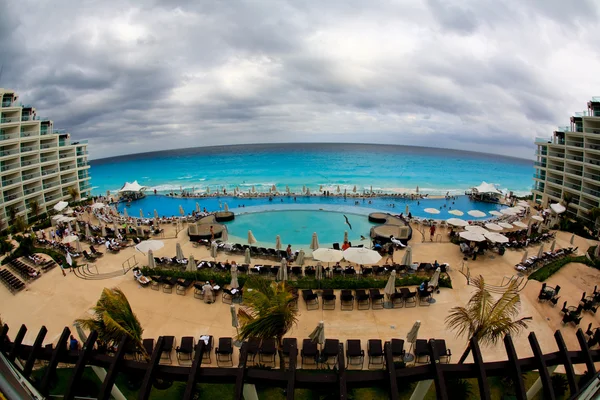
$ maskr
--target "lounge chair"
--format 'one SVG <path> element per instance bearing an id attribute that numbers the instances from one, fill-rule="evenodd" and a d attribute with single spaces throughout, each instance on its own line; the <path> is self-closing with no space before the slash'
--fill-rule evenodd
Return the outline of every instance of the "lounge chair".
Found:
<path id="1" fill-rule="evenodd" d="M 282 357 L 285 365 L 284 368 L 288 368 L 289 366 L 289 359 L 291 351 L 292 346 L 296 348 L 298 347 L 296 338 L 284 338 L 283 340 L 281 352 Z"/>
<path id="2" fill-rule="evenodd" d="M 384 299 L 384 295 L 382 294 L 381 293 L 379 289 L 370 289 L 369 291 L 369 295 L 371 302 L 371 308 L 374 309 L 381 309 L 384 307 L 383 303 Z"/>
<path id="3" fill-rule="evenodd" d="M 179 365 L 183 359 L 191 362 L 194 349 L 194 338 L 190 336 L 185 336 L 187 337 L 182 337 L 180 346 L 176 347 L 176 355 Z"/>
<path id="4" fill-rule="evenodd" d="M 419 301 L 419 306 L 430 306 L 431 294 L 433 292 L 431 292 L 426 289 L 422 290 L 419 288 L 417 289 Z"/>
<path id="5" fill-rule="evenodd" d="M 322 363 L 327 365 L 331 367 L 335 366 L 338 360 L 339 350 L 339 339 L 326 339 L 323 347 L 322 356 Z"/>
<path id="6" fill-rule="evenodd" d="M 336 297 L 334 293 L 333 289 L 324 289 L 322 295 L 322 309 L 324 310 L 326 309 L 331 310 L 335 309 Z"/>
<path id="7" fill-rule="evenodd" d="M 312 365 L 316 366 L 319 355 L 317 344 L 310 339 L 304 339 L 303 342 L 302 348 L 300 352 L 301 356 L 301 366 L 304 367 L 304 365 Z"/>
<path id="8" fill-rule="evenodd" d="M 260 339 L 255 337 L 250 337 L 246 343 L 247 355 L 247 365 L 254 365 L 256 360 L 256 356 L 259 352 L 260 344 L 261 346 L 261 341 Z"/>
<path id="9" fill-rule="evenodd" d="M 416 307 L 416 292 L 411 292 L 409 289 L 405 288 L 401 288 L 400 290 L 403 296 L 404 303 L 404 307 Z"/>
<path id="10" fill-rule="evenodd" d="M 360 366 L 360 369 L 362 369 L 364 364 L 364 350 L 361 349 L 361 344 L 360 340 L 354 339 L 347 339 L 346 345 L 347 367 L 354 366 Z"/>
<path id="11" fill-rule="evenodd" d="M 227 363 L 231 366 L 233 366 L 232 355 L 233 354 L 232 339 L 231 337 L 223 337 L 219 339 L 219 344 L 215 351 L 216 355 L 217 363 L 218 366 L 221 366 L 221 363 Z"/>
<path id="12" fill-rule="evenodd" d="M 161 359 L 165 360 L 169 359 L 168 360 L 170 364 L 172 362 L 171 357 L 171 353 L 175 345 L 175 337 L 173 336 L 164 336 L 163 339 L 163 349 L 161 355 Z"/>
<path id="13" fill-rule="evenodd" d="M 91 262 L 95 261 L 95 257 L 91 255 L 85 250 L 82 251 L 85 260 Z"/>
<path id="14" fill-rule="evenodd" d="M 103 256 L 103 253 L 96 250 L 93 245 L 90 245 L 90 250 L 93 256 L 94 255 L 95 257 L 99 257 Z"/>
<path id="15" fill-rule="evenodd" d="M 213 346 L 213 336 L 211 335 L 206 335 L 204 336 L 208 336 L 207 344 L 205 341 L 205 344 L 202 356 L 202 363 L 208 364 L 212 364 L 211 354 Z M 194 347 L 195 352 L 196 351 L 197 343 Z"/>
<path id="16" fill-rule="evenodd" d="M 404 361 L 405 352 L 404 345 L 404 340 L 402 339 L 392 339 L 390 343 L 391 346 L 391 350 L 394 361 Z"/>
<path id="17" fill-rule="evenodd" d="M 360 310 L 366 310 L 370 308 L 370 300 L 369 302 L 370 297 L 369 296 L 364 289 L 356 289 L 355 292 L 357 303 L 357 308 Z"/>
<path id="18" fill-rule="evenodd" d="M 443 339 L 435 339 L 434 345 L 436 350 L 437 356 L 439 361 L 449 363 L 452 355 L 450 349 L 447 349 L 445 340 Z"/>
<path id="19" fill-rule="evenodd" d="M 354 301 L 354 297 L 352 294 L 351 290 L 347 289 L 342 289 L 340 299 L 341 297 L 341 310 L 353 310 Z"/>
<path id="20" fill-rule="evenodd" d="M 425 363 L 429 362 L 430 352 L 427 340 L 421 339 L 417 339 L 415 343 L 415 351 L 414 349 L 415 357 L 415 363 Z M 425 361 L 422 361 L 423 356 L 425 359 Z"/>
<path id="21" fill-rule="evenodd" d="M 260 345 L 259 350 L 259 363 L 273 365 L 271 366 L 275 367 L 275 357 L 277 352 L 275 339 L 270 338 L 268 339 L 263 339 Z"/>
<path id="22" fill-rule="evenodd" d="M 143 339 L 142 344 L 142 346 L 146 353 L 148 357 L 152 357 L 151 356 L 154 350 L 154 339 L 152 338 L 146 338 L 148 339 Z M 137 356 L 138 354 L 138 360 L 141 361 L 145 361 L 145 359 L 142 352 L 138 350 Z"/>
<path id="23" fill-rule="evenodd" d="M 311 289 L 305 289 L 303 290 L 302 291 L 302 296 L 305 302 L 308 311 L 309 310 L 314 309 L 318 309 L 319 307 L 318 297 L 317 295 L 313 293 Z"/>
<path id="24" fill-rule="evenodd" d="M 192 284 L 194 280 L 189 279 L 185 279 L 184 281 L 179 280 L 176 286 L 176 294 L 181 295 L 185 295 L 188 289 Z"/>
<path id="25" fill-rule="evenodd" d="M 403 307 L 404 303 L 404 297 L 402 293 L 397 291 L 395 291 L 390 297 L 391 305 L 392 303 L 392 308 L 399 308 Z"/>
<path id="26" fill-rule="evenodd" d="M 371 368 L 371 366 L 382 367 L 384 366 L 384 358 L 383 354 L 382 341 L 379 339 L 369 339 L 368 341 L 367 352 L 369 357 L 368 364 L 368 368 Z"/>
<path id="27" fill-rule="evenodd" d="M 199 283 L 196 283 L 193 285 L 194 289 L 194 298 L 203 299 L 204 297 L 203 285 Z"/>

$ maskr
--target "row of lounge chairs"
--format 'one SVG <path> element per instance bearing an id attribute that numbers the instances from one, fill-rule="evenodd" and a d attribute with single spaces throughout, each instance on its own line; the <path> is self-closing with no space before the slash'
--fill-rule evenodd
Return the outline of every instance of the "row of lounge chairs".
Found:
<path id="1" fill-rule="evenodd" d="M 384 305 L 385 295 L 378 289 L 357 289 L 353 291 L 349 289 L 342 289 L 340 292 L 340 309 L 344 311 L 350 311 L 354 309 L 355 302 L 358 310 L 379 309 L 383 309 Z M 389 303 L 392 308 L 412 307 L 421 306 L 429 306 L 431 298 L 431 291 L 418 289 L 414 293 L 407 288 L 395 289 L 395 293 L 388 299 Z M 321 308 L 324 310 L 335 310 L 337 297 L 332 289 L 323 289 L 321 299 Z M 304 289 L 302 292 L 302 297 L 308 311 L 319 309 L 319 299 L 317 294 L 310 289 Z"/>
<path id="2" fill-rule="evenodd" d="M 508 237 L 510 241 L 502 245 L 506 248 L 513 249 L 518 249 L 523 248 L 552 240 L 555 238 L 555 232 L 547 232 L 537 236 L 531 238 L 527 236 L 527 231 L 525 228 L 524 230 L 512 232 L 505 233 L 504 235 Z"/>
<path id="3" fill-rule="evenodd" d="M 25 284 L 7 269 L 2 269 L 0 272 L 0 282 L 6 286 L 10 292 L 14 294 L 25 288 Z"/>
<path id="4" fill-rule="evenodd" d="M 550 262 L 558 260 L 570 255 L 575 252 L 576 252 L 578 248 L 568 247 L 570 248 L 560 249 L 553 252 L 544 252 L 541 258 L 536 255 L 527 258 L 524 262 L 521 262 L 515 265 L 515 270 L 522 272 L 530 273 L 547 264 Z"/>
<path id="5" fill-rule="evenodd" d="M 26 257 L 21 258 L 22 262 L 26 263 L 35 268 L 40 268 L 44 272 L 48 271 L 52 269 L 58 265 L 53 259 L 45 260 L 38 256 L 39 258 L 35 260 L 34 259 L 33 260 L 31 255 Z"/>
<path id="6" fill-rule="evenodd" d="M 28 281 L 32 279 L 36 279 L 41 276 L 39 271 L 35 268 L 17 259 L 14 260 L 9 262 L 7 265 L 19 275 L 23 280 Z"/>

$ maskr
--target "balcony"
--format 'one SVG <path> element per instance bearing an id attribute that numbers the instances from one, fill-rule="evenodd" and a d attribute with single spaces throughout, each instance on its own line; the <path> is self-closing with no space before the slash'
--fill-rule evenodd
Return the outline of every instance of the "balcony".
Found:
<path id="1" fill-rule="evenodd" d="M 583 188 L 581 191 L 586 194 L 588 194 L 598 198 L 600 198 L 600 191 L 595 190 L 587 188 Z"/>
<path id="2" fill-rule="evenodd" d="M 566 158 L 568 160 L 579 162 L 583 162 L 583 160 L 584 160 L 582 156 L 567 155 Z"/>
<path id="3" fill-rule="evenodd" d="M 15 155 L 19 153 L 18 149 L 11 149 L 9 150 L 4 150 L 0 151 L 0 157 L 8 156 L 13 155 Z"/>
<path id="4" fill-rule="evenodd" d="M 22 153 L 30 152 L 31 151 L 35 151 L 39 150 L 38 146 L 21 146 L 20 151 Z"/>
<path id="5" fill-rule="evenodd" d="M 19 138 L 19 135 L 16 133 L 12 133 L 14 134 L 4 134 L 0 135 L 0 140 L 6 141 L 9 140 L 14 140 Z"/>
<path id="6" fill-rule="evenodd" d="M 581 191 L 581 185 L 574 184 L 566 182 L 565 183 L 564 181 L 563 186 L 577 191 Z"/>
<path id="7" fill-rule="evenodd" d="M 572 175 L 578 176 L 578 177 L 582 175 L 583 171 L 581 170 L 574 169 L 570 168 L 566 168 L 565 167 L 564 172 Z"/>
<path id="8" fill-rule="evenodd" d="M 18 163 L 14 163 L 3 165 L 0 168 L 2 172 L 8 171 L 19 168 L 20 167 L 20 163 L 16 162 Z"/>
<path id="9" fill-rule="evenodd" d="M 548 177 L 546 180 L 547 182 L 555 184 L 561 186 L 563 183 L 563 181 L 559 179 Z"/>
<path id="10" fill-rule="evenodd" d="M 1 104 L 2 107 L 11 107 L 16 106 L 15 102 L 12 100 L 3 100 Z"/>
<path id="11" fill-rule="evenodd" d="M 551 164 L 548 169 L 551 171 L 560 171 L 560 172 L 564 171 L 564 167 L 563 166 L 553 165 Z"/>
<path id="12" fill-rule="evenodd" d="M 588 158 L 584 161 L 587 161 L 585 162 L 596 166 L 600 166 L 600 160 Z"/>
<path id="13" fill-rule="evenodd" d="M 53 148 L 57 147 L 56 143 L 45 143 L 40 145 L 40 149 L 46 149 Z"/>
<path id="14" fill-rule="evenodd" d="M 36 193 L 41 191 L 41 186 L 37 186 L 35 187 L 24 189 L 24 194 L 25 196 Z"/>
<path id="15" fill-rule="evenodd" d="M 77 167 L 80 168 L 88 167 L 89 165 L 86 160 L 82 162 L 78 161 L 77 163 Z"/>
<path id="16" fill-rule="evenodd" d="M 86 150 L 78 150 L 76 153 L 77 157 L 88 155 L 88 151 Z"/>
<path id="17" fill-rule="evenodd" d="M 69 178 L 61 179 L 61 184 L 67 184 L 73 182 L 77 180 L 77 177 L 71 177 Z"/>
<path id="18" fill-rule="evenodd" d="M 566 144 L 568 146 L 574 147 L 583 148 L 583 142 L 571 141 L 567 141 Z"/>
<path id="19" fill-rule="evenodd" d="M 600 175 L 595 174 L 587 172 L 586 171 L 583 175 L 583 177 L 597 182 L 600 182 Z"/>
<path id="20" fill-rule="evenodd" d="M 21 161 L 21 167 L 24 167 L 32 165 L 37 163 L 39 161 L 35 160 L 28 160 L 24 161 Z"/>
<path id="21" fill-rule="evenodd" d="M 19 183 L 21 182 L 21 178 L 19 177 L 14 177 L 16 178 L 6 179 L 2 179 L 2 186 L 4 187 Z"/>
<path id="22" fill-rule="evenodd" d="M 56 188 L 60 185 L 58 181 L 52 181 L 54 182 L 44 183 L 42 186 L 44 190 L 46 190 Z"/>
<path id="23" fill-rule="evenodd" d="M 58 172 L 58 169 L 56 168 L 52 169 L 43 170 L 42 173 L 43 176 L 46 176 L 54 174 Z"/>
<path id="24" fill-rule="evenodd" d="M 596 134 L 600 134 L 600 128 L 586 128 L 585 131 L 585 133 Z"/>
<path id="25" fill-rule="evenodd" d="M 84 180 L 90 178 L 90 176 L 87 172 L 86 170 L 85 173 L 81 173 L 81 170 L 80 173 L 78 175 L 78 179 L 80 180 Z"/>
<path id="26" fill-rule="evenodd" d="M 543 163 L 541 162 L 536 162 L 538 161 L 534 162 L 534 165 L 537 167 L 546 168 L 547 166 L 547 165 L 544 161 Z"/>
<path id="27" fill-rule="evenodd" d="M 90 182 L 87 182 L 83 184 L 80 184 L 79 188 L 80 192 L 82 192 L 91 189 L 91 184 L 88 183 Z"/>
<path id="28" fill-rule="evenodd" d="M 20 120 L 18 116 L 14 116 L 16 117 L 4 117 L 0 118 L 0 123 L 15 123 L 20 122 Z"/>
<path id="29" fill-rule="evenodd" d="M 72 166 L 61 166 L 60 169 L 61 172 L 74 169 L 76 167 Z"/>
<path id="30" fill-rule="evenodd" d="M 569 132 L 571 131 L 571 127 L 569 126 L 560 126 L 558 127 L 557 128 L 557 132 Z"/>
<path id="31" fill-rule="evenodd" d="M 43 135 L 51 134 L 53 133 L 52 128 L 46 125 L 42 125 L 40 129 L 40 134 Z"/>
<path id="32" fill-rule="evenodd" d="M 60 193 L 55 193 L 57 194 L 49 195 L 45 195 L 45 202 L 49 202 L 60 198 L 64 196 Z"/>
<path id="33" fill-rule="evenodd" d="M 552 196 L 559 199 L 561 198 L 561 193 L 553 190 L 548 189 L 544 192 L 550 196 Z"/>
<path id="34" fill-rule="evenodd" d="M 539 150 L 535 152 L 535 155 L 540 156 L 546 156 L 547 154 L 547 150 Z"/>
<path id="35" fill-rule="evenodd" d="M 56 156 L 45 156 L 40 158 L 40 162 L 43 163 L 50 161 L 54 161 L 58 160 L 58 157 Z"/>
<path id="36" fill-rule="evenodd" d="M 548 144 L 552 143 L 552 138 L 548 138 L 536 137 L 535 139 L 535 143 L 538 144 Z"/>
<path id="37" fill-rule="evenodd" d="M 22 115 L 21 120 L 21 121 L 25 122 L 30 121 L 39 121 L 43 119 L 39 116 L 35 116 L 30 114 L 31 115 Z"/>
<path id="38" fill-rule="evenodd" d="M 18 193 L 13 193 L 15 194 L 5 195 L 4 198 L 4 202 L 9 202 L 19 198 L 20 196 L 20 194 Z"/>
<path id="39" fill-rule="evenodd" d="M 40 173 L 38 172 L 33 173 L 27 174 L 22 176 L 22 180 L 25 181 L 27 181 L 36 178 L 40 177 Z"/>
<path id="40" fill-rule="evenodd" d="M 565 156 L 565 154 L 563 153 L 559 153 L 549 152 L 548 155 L 549 157 L 564 158 Z"/>
<path id="41" fill-rule="evenodd" d="M 38 132 L 36 131 L 22 131 L 20 134 L 21 137 L 27 137 L 38 136 Z"/>
<path id="42" fill-rule="evenodd" d="M 71 158 L 75 156 L 72 154 L 59 154 L 59 159 L 62 159 Z"/>

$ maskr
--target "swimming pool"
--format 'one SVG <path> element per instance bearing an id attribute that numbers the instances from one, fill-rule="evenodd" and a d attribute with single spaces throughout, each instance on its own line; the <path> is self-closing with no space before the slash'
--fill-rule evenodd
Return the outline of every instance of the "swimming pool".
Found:
<path id="1" fill-rule="evenodd" d="M 144 198 L 133 202 L 127 210 L 130 216 L 138 216 L 141 208 L 145 216 L 152 216 L 155 209 L 160 216 L 179 216 L 179 205 L 189 214 L 194 211 L 198 202 L 201 209 L 205 208 L 209 211 L 217 211 L 227 204 L 230 210 L 237 214 L 244 211 L 248 207 L 270 207 L 292 205 L 296 206 L 303 205 L 314 207 L 319 205 L 356 208 L 359 215 L 366 208 L 397 214 L 404 213 L 407 206 L 414 217 L 424 217 L 438 219 L 447 219 L 455 216 L 448 213 L 452 208 L 465 212 L 464 219 L 473 220 L 481 220 L 492 217 L 476 218 L 466 215 L 467 211 L 475 209 L 482 211 L 489 215 L 489 211 L 501 209 L 503 207 L 496 204 L 473 201 L 467 196 L 459 196 L 454 199 L 430 199 L 412 200 L 395 197 L 380 197 L 368 199 L 360 199 L 337 197 L 309 196 L 293 197 L 275 197 L 271 202 L 268 197 L 254 198 L 241 198 L 228 196 L 201 198 L 177 198 L 150 194 Z M 440 214 L 429 214 L 425 212 L 425 208 L 434 208 L 440 210 Z M 126 207 L 126 203 L 119 203 L 118 210 L 122 213 Z"/>
<path id="2" fill-rule="evenodd" d="M 354 245 L 361 244 L 361 235 L 366 238 L 363 243 L 369 243 L 370 228 L 377 225 L 368 221 L 368 217 L 364 215 L 318 210 L 280 210 L 276 211 L 259 212 L 237 215 L 234 221 L 225 223 L 228 229 L 230 242 L 247 243 L 247 232 L 251 229 L 258 242 L 257 247 L 274 247 L 276 235 L 280 235 L 283 248 L 290 244 L 294 250 L 303 249 L 308 252 L 313 232 L 317 233 L 320 245 L 329 246 L 336 242 L 342 244 L 344 237 L 344 232 L 347 231 L 349 240 Z M 352 230 L 346 223 L 344 216 L 348 217 Z"/>

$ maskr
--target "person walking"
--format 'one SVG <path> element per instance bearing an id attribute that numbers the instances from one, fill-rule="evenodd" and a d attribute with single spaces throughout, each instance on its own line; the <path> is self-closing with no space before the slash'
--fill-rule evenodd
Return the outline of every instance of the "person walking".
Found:
<path id="1" fill-rule="evenodd" d="M 430 241 L 434 241 L 433 240 L 435 236 L 436 228 L 435 224 L 432 224 L 430 228 Z"/>
<path id="2" fill-rule="evenodd" d="M 385 261 L 386 266 L 390 260 L 393 265 L 394 261 L 393 259 L 394 251 L 394 247 L 393 243 L 390 242 L 387 246 L 388 246 L 387 251 L 387 257 Z"/>

